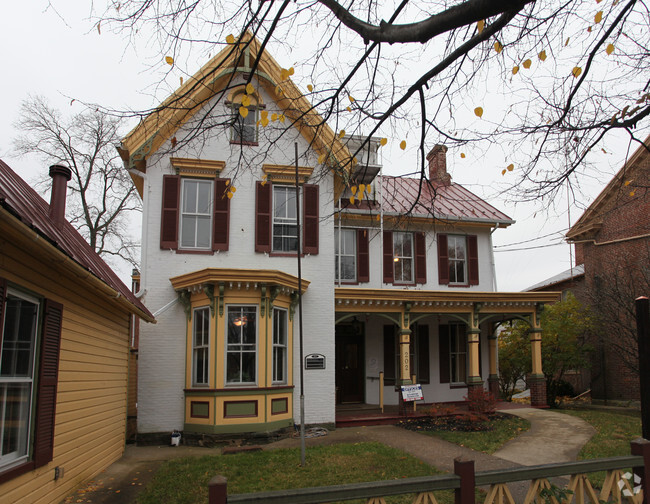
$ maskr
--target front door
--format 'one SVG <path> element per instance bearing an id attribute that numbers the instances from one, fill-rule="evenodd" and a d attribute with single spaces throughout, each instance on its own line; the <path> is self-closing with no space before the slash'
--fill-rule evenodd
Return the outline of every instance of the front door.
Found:
<path id="1" fill-rule="evenodd" d="M 338 404 L 347 403 L 364 402 L 364 324 L 355 322 L 351 324 L 337 324 L 336 329 L 336 387 L 337 393 L 336 400 Z"/>

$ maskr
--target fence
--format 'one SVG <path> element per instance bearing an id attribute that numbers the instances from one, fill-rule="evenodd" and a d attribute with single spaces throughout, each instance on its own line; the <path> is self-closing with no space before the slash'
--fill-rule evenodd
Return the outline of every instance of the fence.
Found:
<path id="1" fill-rule="evenodd" d="M 209 504 L 312 504 L 345 501 L 355 499 L 365 499 L 367 504 L 385 504 L 385 497 L 397 495 L 416 494 L 412 504 L 438 504 L 433 492 L 444 490 L 453 490 L 455 494 L 455 504 L 475 504 L 476 487 L 488 488 L 484 504 L 515 504 L 512 494 L 507 484 L 512 482 L 531 481 L 523 504 L 591 503 L 595 504 L 614 503 L 649 504 L 647 485 L 650 481 L 650 441 L 638 440 L 631 443 L 631 456 L 526 467 L 494 471 L 475 472 L 474 461 L 456 460 L 454 474 L 393 480 L 255 493 L 227 495 L 227 479 L 222 476 L 215 476 L 209 483 Z M 586 475 L 597 471 L 608 471 L 600 492 L 594 489 Z M 567 492 L 557 492 L 548 478 L 570 475 Z M 632 468 L 634 476 L 625 473 Z"/>

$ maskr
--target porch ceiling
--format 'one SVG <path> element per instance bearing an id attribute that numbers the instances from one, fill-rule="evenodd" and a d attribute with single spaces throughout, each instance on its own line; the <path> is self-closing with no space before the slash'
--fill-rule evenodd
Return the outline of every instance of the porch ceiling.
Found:
<path id="1" fill-rule="evenodd" d="M 384 312 L 394 307 L 394 311 L 401 311 L 401 307 L 408 303 L 412 312 L 451 313 L 473 311 L 480 303 L 479 312 L 484 313 L 530 313 L 532 309 L 539 304 L 552 303 L 560 300 L 561 292 L 493 292 L 459 291 L 408 290 L 394 289 L 365 289 L 340 287 L 335 289 L 335 296 L 336 312 Z"/>

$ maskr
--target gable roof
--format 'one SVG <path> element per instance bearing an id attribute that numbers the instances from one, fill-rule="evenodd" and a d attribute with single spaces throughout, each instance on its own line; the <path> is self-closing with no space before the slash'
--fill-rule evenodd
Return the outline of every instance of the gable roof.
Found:
<path id="1" fill-rule="evenodd" d="M 67 220 L 63 220 L 61 226 L 55 225 L 49 215 L 50 205 L 5 163 L 0 159 L 0 211 L 20 225 L 24 227 L 24 231 L 30 230 L 45 239 L 45 244 L 56 249 L 61 254 L 71 259 L 79 267 L 92 275 L 88 280 L 96 279 L 106 287 L 106 294 L 112 297 L 125 306 L 127 310 L 150 322 L 155 322 L 153 315 L 120 279 Z"/>
<path id="2" fill-rule="evenodd" d="M 383 176 L 378 176 L 375 180 L 380 187 L 381 193 L 381 209 L 379 201 L 356 205 L 344 200 L 342 207 L 349 213 L 355 213 L 355 209 L 364 209 L 363 213 L 383 211 L 386 216 L 400 216 L 409 213 L 410 217 L 432 219 L 454 223 L 462 222 L 483 225 L 506 227 L 514 223 L 515 221 L 461 185 L 452 182 L 448 185 L 438 184 L 429 184 L 418 178 Z"/>
<path id="3" fill-rule="evenodd" d="M 121 142 L 120 154 L 131 174 L 138 191 L 142 196 L 143 180 L 133 174 L 133 169 L 146 173 L 146 160 L 154 153 L 184 124 L 196 114 L 211 98 L 220 93 L 226 98 L 226 91 L 235 73 L 250 73 L 254 62 L 258 59 L 258 64 L 253 75 L 281 109 L 287 118 L 318 153 L 327 155 L 329 164 L 342 167 L 349 173 L 351 157 L 350 152 L 294 83 L 254 36 L 247 31 L 238 43 L 228 45 L 183 84 L 158 107 L 141 121 Z"/>
<path id="4" fill-rule="evenodd" d="M 590 234 L 598 231 L 602 225 L 602 215 L 608 206 L 609 202 L 622 194 L 620 191 L 626 187 L 626 182 L 633 179 L 636 173 L 641 167 L 642 161 L 650 155 L 648 148 L 650 148 L 650 135 L 644 140 L 645 148 L 642 144 L 632 155 L 618 172 L 607 185 L 566 234 L 567 239 L 570 241 L 578 240 Z"/>
<path id="5" fill-rule="evenodd" d="M 568 280 L 575 280 L 584 277 L 584 264 L 581 264 L 574 267 L 546 279 L 525 289 L 524 292 L 535 291 L 557 285 Z"/>

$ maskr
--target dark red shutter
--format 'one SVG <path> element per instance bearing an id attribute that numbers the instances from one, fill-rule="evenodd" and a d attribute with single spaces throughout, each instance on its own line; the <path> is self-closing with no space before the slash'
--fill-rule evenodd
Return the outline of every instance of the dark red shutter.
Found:
<path id="1" fill-rule="evenodd" d="M 357 281 L 360 283 L 369 282 L 369 248 L 368 229 L 357 229 Z"/>
<path id="2" fill-rule="evenodd" d="M 257 181 L 256 186 L 256 204 L 255 237 L 255 252 L 271 252 L 271 229 L 272 221 L 271 217 L 272 211 L 272 183 L 265 183 Z"/>
<path id="3" fill-rule="evenodd" d="M 426 247 L 425 234 L 420 232 L 415 234 L 415 271 L 416 283 L 425 284 L 427 280 L 426 279 Z"/>
<path id="4" fill-rule="evenodd" d="M 181 178 L 177 175 L 163 175 L 161 231 L 160 247 L 163 249 L 178 249 L 178 227 Z"/>
<path id="5" fill-rule="evenodd" d="M 7 290 L 7 284 L 4 278 L 0 277 L 0 350 L 2 347 L 2 340 L 4 332 L 4 315 L 5 297 Z"/>
<path id="6" fill-rule="evenodd" d="M 57 390 L 59 360 L 63 305 L 50 300 L 45 299 L 38 382 L 38 389 L 36 399 L 36 407 L 34 449 L 34 461 L 35 467 L 43 466 L 52 460 L 53 454 L 55 417 Z"/>
<path id="7" fill-rule="evenodd" d="M 303 252 L 305 254 L 318 254 L 319 250 L 319 189 L 318 185 L 311 185 L 305 184 L 303 187 Z"/>
<path id="8" fill-rule="evenodd" d="M 417 353 L 418 365 L 416 378 L 419 383 L 426 384 L 430 383 L 429 348 L 429 325 L 417 325 Z"/>
<path id="9" fill-rule="evenodd" d="M 395 325 L 383 325 L 384 346 L 384 385 L 395 385 L 396 378 L 395 369 L 395 351 L 396 347 L 395 332 Z"/>
<path id="10" fill-rule="evenodd" d="M 443 324 L 439 326 L 439 361 L 440 383 L 450 383 L 450 357 L 449 334 L 449 325 Z"/>
<path id="11" fill-rule="evenodd" d="M 438 252 L 438 264 L 439 284 L 444 285 L 449 284 L 449 271 L 448 248 L 448 240 L 446 234 L 437 234 Z"/>
<path id="12" fill-rule="evenodd" d="M 383 231 L 383 283 L 393 283 L 394 279 L 393 249 L 393 240 L 392 231 Z"/>
<path id="13" fill-rule="evenodd" d="M 478 256 L 477 235 L 467 235 L 468 251 L 468 279 L 470 285 L 478 285 L 479 283 Z"/>
<path id="14" fill-rule="evenodd" d="M 227 191 L 230 181 L 229 179 L 223 179 L 217 178 L 215 182 L 213 225 L 212 251 L 227 251 L 229 246 L 229 221 L 230 199 L 227 195 Z"/>

